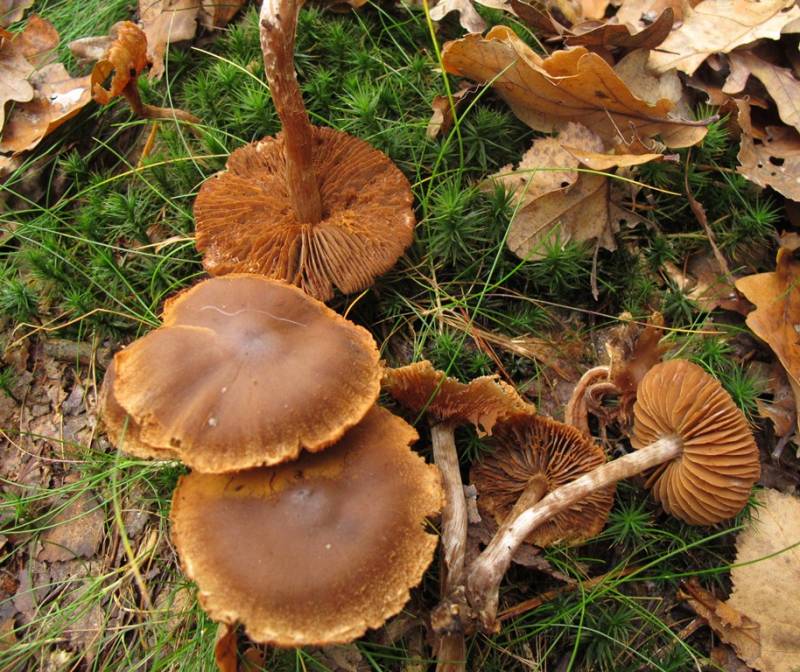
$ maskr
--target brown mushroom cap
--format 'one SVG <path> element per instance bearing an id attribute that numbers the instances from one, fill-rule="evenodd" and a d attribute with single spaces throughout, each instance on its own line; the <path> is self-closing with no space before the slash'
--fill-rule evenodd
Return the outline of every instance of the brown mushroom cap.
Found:
<path id="1" fill-rule="evenodd" d="M 139 444 L 175 452 L 185 463 L 201 471 L 216 473 L 273 464 L 296 458 L 302 448 L 316 452 L 337 441 L 347 429 L 360 421 L 378 397 L 381 373 L 377 348 L 370 334 L 291 285 L 252 275 L 231 275 L 202 282 L 166 304 L 163 325 L 116 355 L 113 396 L 138 429 L 138 443 L 125 445 L 134 455 Z"/>
<path id="2" fill-rule="evenodd" d="M 545 487 L 542 496 L 606 463 L 605 452 L 591 438 L 573 427 L 541 416 L 519 415 L 496 425 L 491 442 L 496 451 L 471 467 L 470 479 L 478 492 L 478 507 L 482 514 L 492 516 L 500 526 L 507 518 L 525 489 L 534 479 L 543 480 Z M 598 534 L 605 524 L 612 506 L 615 487 L 611 486 L 592 493 L 575 505 L 549 519 L 532 532 L 526 541 L 539 546 L 546 546 L 556 543 L 578 543 Z"/>
<path id="3" fill-rule="evenodd" d="M 345 294 L 359 291 L 371 285 L 376 277 L 390 269 L 412 241 L 415 218 L 412 208 L 413 198 L 408 180 L 387 156 L 359 139 L 329 128 L 311 127 L 314 140 L 313 165 L 318 176 L 323 208 L 323 220 L 313 224 L 297 221 L 285 182 L 285 163 L 282 133 L 233 151 L 227 163 L 227 171 L 209 179 L 201 188 L 194 205 L 197 247 L 204 255 L 204 268 L 214 276 L 235 272 L 253 272 L 294 283 L 319 300 L 331 299 L 335 287 Z"/>
<path id="4" fill-rule="evenodd" d="M 644 377 L 638 388 L 632 444 L 637 450 L 664 437 L 677 437 L 683 445 L 683 453 L 678 457 L 653 469 L 648 475 L 646 484 L 666 511 L 690 524 L 703 525 L 713 524 L 735 516 L 747 502 L 752 486 L 760 474 L 758 450 L 746 419 L 720 384 L 700 367 L 685 360 L 672 360 L 654 366 Z"/>
<path id="5" fill-rule="evenodd" d="M 252 640 L 283 646 L 321 645 L 347 642 L 378 626 L 402 608 L 432 560 L 438 537 L 423 531 L 425 517 L 437 514 L 444 502 L 438 470 L 408 448 L 418 436 L 411 426 L 384 409 L 374 406 L 365 419 L 328 450 L 276 467 L 255 469 L 228 475 L 191 474 L 181 478 L 172 503 L 173 538 L 186 574 L 198 583 L 201 603 L 213 619 L 230 623 L 241 620 Z"/>
<path id="6" fill-rule="evenodd" d="M 483 433 L 490 433 L 497 422 L 518 414 L 535 413 L 535 406 L 522 399 L 514 388 L 494 376 L 479 377 L 466 384 L 447 376 L 444 372 L 436 370 L 429 361 L 425 360 L 402 367 L 386 370 L 382 383 L 385 390 L 406 408 L 418 413 L 424 411 L 440 422 L 470 423 Z"/>
<path id="7" fill-rule="evenodd" d="M 113 359 L 106 371 L 98 397 L 99 414 L 102 419 L 106 432 L 111 443 L 124 451 L 140 457 L 168 460 L 176 460 L 181 458 L 173 450 L 154 447 L 147 444 L 141 440 L 139 427 L 119 404 L 114 394 L 114 385 L 116 378 L 115 365 Z"/>

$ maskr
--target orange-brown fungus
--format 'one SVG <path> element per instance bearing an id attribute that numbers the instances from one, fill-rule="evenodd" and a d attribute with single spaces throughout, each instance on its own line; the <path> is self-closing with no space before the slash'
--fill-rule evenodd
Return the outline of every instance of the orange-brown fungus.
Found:
<path id="1" fill-rule="evenodd" d="M 494 453 L 472 467 L 470 479 L 478 492 L 478 507 L 482 513 L 493 517 L 499 525 L 508 518 L 523 493 L 531 483 L 541 483 L 539 499 L 559 487 L 604 464 L 606 457 L 601 447 L 588 436 L 571 426 L 540 416 L 523 415 L 496 425 L 491 443 L 495 448 Z M 604 526 L 613 503 L 614 487 L 612 486 L 591 493 L 570 508 L 556 515 L 538 527 L 528 536 L 527 541 L 541 547 L 557 543 L 578 543 L 599 533 Z M 534 500 L 522 508 L 532 505 Z"/>
<path id="2" fill-rule="evenodd" d="M 114 385 L 116 378 L 115 365 L 113 361 L 107 369 L 99 394 L 99 413 L 105 427 L 106 432 L 111 443 L 124 451 L 141 457 L 168 460 L 180 458 L 173 450 L 154 447 L 142 442 L 138 425 L 133 420 L 129 418 L 126 412 L 119 404 L 114 394 Z"/>
<path id="3" fill-rule="evenodd" d="M 407 366 L 386 370 L 382 383 L 385 390 L 401 404 L 414 412 L 425 411 L 439 422 L 470 423 L 483 433 L 491 433 L 493 426 L 498 422 L 517 414 L 535 413 L 535 406 L 522 399 L 514 388 L 494 376 L 479 377 L 466 384 L 460 382 L 435 369 L 429 361 L 425 360 Z"/>
<path id="4" fill-rule="evenodd" d="M 418 584 L 434 553 L 438 538 L 424 530 L 425 518 L 437 514 L 444 501 L 437 470 L 409 448 L 417 434 L 405 421 L 376 406 L 365 419 L 328 450 L 276 467 L 255 469 L 228 475 L 189 474 L 181 479 L 172 502 L 173 537 L 186 574 L 198 583 L 201 603 L 213 619 L 229 623 L 241 621 L 252 640 L 283 646 L 321 645 L 351 641 L 398 612 L 408 600 L 410 588 Z"/>
<path id="5" fill-rule="evenodd" d="M 664 437 L 674 437 L 680 440 L 684 450 L 680 456 L 655 468 L 648 474 L 646 483 L 665 510 L 690 524 L 705 525 L 713 524 L 734 517 L 747 502 L 752 486 L 760 474 L 758 450 L 745 417 L 719 383 L 698 366 L 685 360 L 672 360 L 655 366 L 646 374 L 638 388 L 632 444 L 637 450 Z"/>
<path id="6" fill-rule="evenodd" d="M 115 356 L 112 395 L 138 432 L 137 443 L 125 443 L 124 450 L 150 457 L 136 450 L 140 444 L 159 450 L 169 450 L 194 469 L 215 473 L 273 464 L 296 458 L 302 448 L 316 452 L 338 440 L 348 428 L 360 421 L 378 397 L 381 376 L 378 351 L 370 334 L 291 285 L 252 275 L 233 275 L 204 281 L 166 303 L 163 326 L 145 336 Z"/>
<path id="7" fill-rule="evenodd" d="M 412 241 L 415 219 L 412 208 L 413 199 L 408 181 L 389 158 L 363 141 L 333 129 L 312 127 L 313 146 L 312 161 L 318 178 L 323 211 L 321 221 L 313 224 L 297 220 L 287 187 L 282 133 L 235 150 L 229 158 L 226 171 L 208 180 L 201 189 L 194 206 L 197 248 L 204 254 L 204 266 L 213 276 L 234 272 L 254 272 L 293 283 L 320 300 L 331 299 L 335 287 L 345 294 L 359 291 L 371 285 L 376 277 L 390 269 Z"/>

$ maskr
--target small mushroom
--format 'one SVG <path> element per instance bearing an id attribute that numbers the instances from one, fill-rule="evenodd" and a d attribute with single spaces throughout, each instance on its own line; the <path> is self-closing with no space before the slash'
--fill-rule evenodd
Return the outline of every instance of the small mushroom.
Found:
<path id="1" fill-rule="evenodd" d="M 272 97 L 283 126 L 282 132 L 234 151 L 227 162 L 227 171 L 209 179 L 202 187 L 195 202 L 196 239 L 206 270 L 215 276 L 232 272 L 255 272 L 296 284 L 315 297 L 326 301 L 333 296 L 334 287 L 347 294 L 369 287 L 377 276 L 389 270 L 411 242 L 415 223 L 412 193 L 407 179 L 388 157 L 361 140 L 334 129 L 311 126 L 304 106 L 293 65 L 296 23 L 302 0 L 264 0 L 261 10 L 261 44 Z"/>
<path id="2" fill-rule="evenodd" d="M 494 452 L 471 469 L 470 480 L 478 492 L 478 507 L 482 514 L 493 517 L 502 530 L 505 523 L 516 519 L 517 515 L 537 502 L 549 493 L 604 464 L 607 460 L 603 449 L 588 436 L 568 425 L 541 416 L 521 415 L 513 417 L 495 426 L 491 442 L 495 447 Z M 547 546 L 557 543 L 579 543 L 599 533 L 605 524 L 613 502 L 614 488 L 610 487 L 592 493 L 571 507 L 561 512 L 532 531 L 525 541 L 540 546 Z"/>
<path id="3" fill-rule="evenodd" d="M 381 370 L 377 348 L 370 334 L 291 285 L 254 275 L 233 275 L 206 280 L 166 302 L 163 326 L 141 338 L 115 356 L 104 407 L 109 426 L 120 428 L 120 408 L 129 418 L 127 425 L 136 441 L 125 441 L 123 449 L 146 458 L 161 454 L 175 456 L 199 471 L 218 473 L 278 463 L 296 458 L 302 449 L 316 452 L 337 441 L 345 431 L 361 420 L 379 396 Z"/>
<path id="4" fill-rule="evenodd" d="M 535 529 L 573 505 L 620 480 L 650 470 L 646 482 L 665 509 L 690 524 L 712 524 L 733 517 L 746 503 L 750 490 L 760 473 L 758 451 L 746 419 L 717 381 L 696 365 L 684 360 L 673 360 L 653 366 L 640 382 L 634 409 L 634 452 L 607 463 L 553 491 L 511 520 L 502 534 L 496 535 L 481 555 L 470 567 L 467 579 L 467 598 L 487 629 L 495 628 L 499 585 L 515 551 Z"/>
<path id="5" fill-rule="evenodd" d="M 200 601 L 213 619 L 227 623 L 241 622 L 254 641 L 289 647 L 349 642 L 401 610 L 433 558 L 437 537 L 424 531 L 425 518 L 437 514 L 444 501 L 438 472 L 408 447 L 418 437 L 412 427 L 383 408 L 373 407 L 361 423 L 350 429 L 340 441 L 320 454 L 304 454 L 296 462 L 224 475 L 193 473 L 181 478 L 172 505 L 173 538 L 186 574 L 198 583 Z"/>
<path id="6" fill-rule="evenodd" d="M 441 590 L 447 601 L 432 616 L 438 635 L 436 643 L 437 672 L 459 672 L 465 669 L 466 652 L 462 624 L 469 618 L 463 598 L 464 567 L 467 538 L 468 514 L 454 436 L 455 427 L 461 424 L 472 424 L 482 433 L 489 433 L 498 421 L 515 415 L 535 412 L 535 407 L 523 400 L 514 389 L 494 376 L 484 376 L 464 384 L 435 369 L 429 361 L 422 361 L 407 366 L 385 371 L 383 387 L 404 406 L 417 413 L 427 413 L 431 427 L 431 440 L 435 463 L 442 473 L 447 499 L 442 515 L 442 529 L 441 534 L 445 572 Z"/>

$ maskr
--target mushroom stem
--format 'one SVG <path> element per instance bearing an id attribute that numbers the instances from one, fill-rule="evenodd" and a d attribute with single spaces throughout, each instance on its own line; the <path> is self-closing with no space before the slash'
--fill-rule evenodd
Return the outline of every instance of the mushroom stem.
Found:
<path id="1" fill-rule="evenodd" d="M 593 492 L 675 458 L 683 452 L 682 442 L 676 437 L 663 437 L 648 446 L 605 464 L 553 491 L 532 506 L 520 512 L 511 522 L 507 521 L 498 531 L 484 551 L 470 566 L 466 582 L 466 592 L 468 601 L 486 630 L 495 631 L 498 625 L 496 620 L 499 586 L 515 552 L 534 529 L 556 515 L 585 498 Z"/>
<path id="2" fill-rule="evenodd" d="M 573 426 L 587 434 L 590 434 L 588 422 L 588 408 L 586 399 L 589 387 L 601 380 L 607 380 L 610 370 L 609 366 L 597 366 L 588 370 L 584 373 L 576 384 L 565 410 L 565 424 Z"/>
<path id="3" fill-rule="evenodd" d="M 286 165 L 286 185 L 298 222 L 314 224 L 322 219 L 322 201 L 316 172 L 313 166 L 313 155 L 314 145 L 312 127 L 305 108 L 294 68 L 294 49 L 297 18 L 303 0 L 264 0 L 260 11 L 260 36 L 266 74 L 275 107 L 283 127 L 283 140 Z"/>
<path id="4" fill-rule="evenodd" d="M 468 514 L 454 436 L 454 427 L 452 423 L 443 422 L 431 425 L 431 438 L 434 460 L 442 475 L 446 498 L 446 502 L 442 512 L 442 524 L 441 539 L 445 569 L 445 576 L 441 588 L 442 595 L 448 595 L 457 587 L 463 584 L 468 518 Z M 437 672 L 461 672 L 465 669 L 466 655 L 464 635 L 463 631 L 444 633 L 436 639 Z M 458 624 L 461 620 L 462 615 L 457 613 L 448 613 L 454 623 Z M 458 612 L 458 607 L 454 602 L 450 607 Z"/>
<path id="5" fill-rule="evenodd" d="M 466 503 L 454 437 L 454 426 L 449 423 L 439 423 L 431 425 L 431 437 L 434 460 L 442 475 L 446 497 L 446 503 L 442 512 L 442 530 L 441 534 L 444 558 L 447 574 L 445 584 L 445 594 L 449 592 L 448 588 L 460 584 L 463 580 L 468 518 Z"/>

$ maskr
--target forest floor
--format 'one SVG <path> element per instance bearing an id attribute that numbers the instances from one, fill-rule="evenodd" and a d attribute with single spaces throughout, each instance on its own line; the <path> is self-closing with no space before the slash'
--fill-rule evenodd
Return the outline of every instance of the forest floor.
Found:
<path id="1" fill-rule="evenodd" d="M 134 118 L 123 102 L 88 106 L 24 157 L 2 188 L 0 247 L 0 513 L 0 667 L 3 671 L 212 670 L 217 628 L 197 603 L 195 586 L 183 576 L 169 533 L 170 497 L 184 466 L 130 458 L 113 450 L 97 422 L 97 392 L 109 360 L 120 348 L 158 325 L 164 299 L 205 275 L 193 241 L 193 201 L 204 180 L 223 168 L 231 150 L 280 130 L 263 73 L 256 7 L 248 6 L 225 28 L 169 48 L 161 80 L 139 79 L 145 102 L 188 110 L 201 120 L 196 133 L 179 120 L 147 121 Z M 516 206 L 510 191 L 486 179 L 519 160 L 539 134 L 518 119 L 490 87 L 473 89 L 454 125 L 429 138 L 433 98 L 458 91 L 458 79 L 441 74 L 441 44 L 463 34 L 453 13 L 434 30 L 423 8 L 373 2 L 357 10 L 304 9 L 299 19 L 296 63 L 312 121 L 359 136 L 390 156 L 412 183 L 418 223 L 414 243 L 396 267 L 361 295 L 334 298 L 331 307 L 372 332 L 390 366 L 426 358 L 461 380 L 498 373 L 544 413 L 558 419 L 580 374 L 607 359 L 605 344 L 620 325 L 641 324 L 660 313 L 668 356 L 689 358 L 717 377 L 752 423 L 763 456 L 761 486 L 793 491 L 800 482 L 800 466 L 792 444 L 776 459 L 776 431 L 759 409 L 774 399 L 771 351 L 746 328 L 743 314 L 701 301 L 691 293 L 689 260 L 715 264 L 712 246 L 687 197 L 687 188 L 704 205 L 716 243 L 737 277 L 774 269 L 779 233 L 793 228 L 782 195 L 752 184 L 736 171 L 738 139 L 729 114 L 692 100 L 695 119 L 717 115 L 702 142 L 668 159 L 609 177 L 624 190 L 635 183 L 638 223 L 622 227 L 611 250 L 574 240 L 548 240 L 535 261 L 519 259 L 506 245 Z M 546 593 L 541 605 L 505 618 L 498 636 L 476 635 L 469 639 L 470 670 L 676 671 L 726 668 L 708 661 L 719 640 L 677 596 L 681 582 L 694 575 L 719 596 L 727 595 L 735 538 L 753 512 L 712 528 L 688 526 L 666 514 L 636 479 L 620 484 L 609 522 L 599 536 L 580 546 L 542 549 L 531 567 L 513 567 L 502 587 L 501 610 Z M 281 650 L 240 643 L 264 670 L 424 670 L 431 660 L 424 618 L 438 596 L 438 570 L 433 566 L 402 614 L 349 647 Z M 130 0 L 37 0 L 32 10 L 52 22 L 61 36 L 60 57 L 73 72 L 79 70 L 65 46 L 73 38 L 106 34 L 113 23 L 137 16 Z M 463 429 L 456 436 L 465 474 L 486 448 L 474 432 Z M 543 48 L 534 34 L 510 14 L 479 8 L 488 23 L 510 25 L 534 50 Z M 611 455 L 625 453 L 628 440 L 611 428 L 603 439 Z M 430 457 L 425 427 L 416 449 Z"/>

